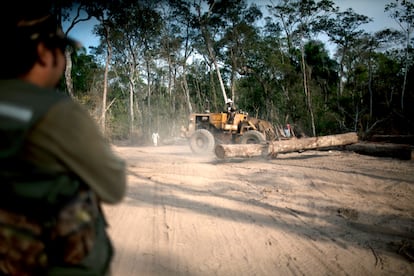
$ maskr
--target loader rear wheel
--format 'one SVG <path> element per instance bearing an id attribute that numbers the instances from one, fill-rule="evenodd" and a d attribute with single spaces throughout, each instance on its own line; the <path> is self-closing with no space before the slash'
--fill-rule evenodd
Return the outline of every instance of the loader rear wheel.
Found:
<path id="1" fill-rule="evenodd" d="M 204 153 L 213 152 L 214 146 L 215 146 L 215 142 L 214 137 L 212 133 L 205 129 L 198 129 L 200 130 L 196 130 L 190 138 L 190 147 L 193 152 L 199 154 Z"/>
<path id="2" fill-rule="evenodd" d="M 240 141 L 241 144 L 259 144 L 265 142 L 266 140 L 265 136 L 260 132 L 255 130 L 251 130 L 246 132 L 245 132 L 241 138 Z"/>

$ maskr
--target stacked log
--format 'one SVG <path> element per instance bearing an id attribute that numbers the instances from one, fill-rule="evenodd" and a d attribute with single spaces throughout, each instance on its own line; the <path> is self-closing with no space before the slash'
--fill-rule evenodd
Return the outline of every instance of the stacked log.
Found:
<path id="1" fill-rule="evenodd" d="M 402 144 L 409 145 L 414 145 L 414 135 L 374 135 L 369 138 L 369 141 L 373 142 L 382 143 Z"/>
<path id="2" fill-rule="evenodd" d="M 374 156 L 381 157 L 390 157 L 405 160 L 414 160 L 414 151 L 412 146 L 404 144 L 384 143 L 363 142 L 345 146 L 345 149 L 351 151 L 361 154 Z"/>

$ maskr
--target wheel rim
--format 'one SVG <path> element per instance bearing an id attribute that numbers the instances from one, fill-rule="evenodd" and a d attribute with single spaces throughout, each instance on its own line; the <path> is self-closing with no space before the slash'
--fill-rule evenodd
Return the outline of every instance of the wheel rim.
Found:
<path id="1" fill-rule="evenodd" d="M 260 142 L 256 139 L 254 138 L 250 138 L 246 140 L 246 144 L 257 144 Z"/>
<path id="2" fill-rule="evenodd" d="M 206 147 L 206 142 L 204 137 L 197 137 L 196 142 L 197 147 L 204 148 Z"/>
<path id="3" fill-rule="evenodd" d="M 200 153 L 209 152 L 213 150 L 214 146 L 214 138 L 212 134 L 207 130 L 202 129 L 198 129 L 193 135 L 190 139 L 190 144 L 192 151 L 196 153 Z"/>

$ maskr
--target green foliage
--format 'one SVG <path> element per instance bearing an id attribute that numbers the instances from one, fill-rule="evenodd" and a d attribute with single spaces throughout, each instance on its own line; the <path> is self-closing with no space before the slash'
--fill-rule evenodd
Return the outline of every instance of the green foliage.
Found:
<path id="1" fill-rule="evenodd" d="M 101 69 L 94 59 L 93 55 L 87 55 L 84 49 L 82 51 L 72 54 L 72 61 L 73 65 L 72 70 L 72 78 L 74 85 L 75 95 L 83 95 L 87 93 L 91 84 L 97 76 L 102 73 Z"/>
<path id="2" fill-rule="evenodd" d="M 108 116 L 107 127 L 113 140 L 131 138 L 132 123 L 142 143 L 149 142 L 151 132 L 158 131 L 162 137 L 179 136 L 181 126 L 186 125 L 190 105 L 193 112 L 203 112 L 208 109 L 213 112 L 224 111 L 223 95 L 214 62 L 218 64 L 227 95 L 233 97 L 237 108 L 247 111 L 250 115 L 271 121 L 275 126 L 289 123 L 305 135 L 312 135 L 314 126 L 318 135 L 332 134 L 349 131 L 374 132 L 413 133 L 414 101 L 413 41 L 407 41 L 405 32 L 385 30 L 376 34 L 365 33 L 362 27 L 372 19 L 351 10 L 339 11 L 332 1 L 280 1 L 276 7 L 270 3 L 259 7 L 247 1 L 196 1 L 170 0 L 157 2 L 143 1 L 122 1 L 122 5 L 113 5 L 112 1 L 93 1 L 86 5 L 89 13 L 98 18 L 106 18 L 96 30 L 103 39 L 103 24 L 110 27 L 109 39 L 113 48 L 108 84 Z M 98 60 L 105 56 L 107 44 L 101 44 L 92 57 L 81 51 L 73 56 L 73 80 L 76 97 L 90 109 L 92 114 L 98 114 L 102 104 L 103 66 Z M 405 1 L 394 0 L 386 9 L 400 22 L 411 23 L 412 7 Z M 315 39 L 319 33 L 325 33 L 329 38 L 329 44 Z M 334 46 L 337 51 L 332 55 L 326 50 Z M 393 122 L 392 129 L 379 122 Z M 269 16 L 263 20 L 259 20 L 265 10 Z M 134 119 L 130 118 L 131 102 Z M 401 48 L 401 41 L 405 41 L 406 48 Z M 304 67 L 307 79 L 304 83 Z M 406 108 L 402 108 L 402 99 Z"/>

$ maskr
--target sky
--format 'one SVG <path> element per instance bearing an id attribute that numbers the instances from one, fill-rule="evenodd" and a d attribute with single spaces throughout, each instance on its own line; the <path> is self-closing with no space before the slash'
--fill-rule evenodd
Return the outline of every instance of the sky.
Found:
<path id="1" fill-rule="evenodd" d="M 93 46 L 94 47 L 98 45 L 99 43 L 99 38 L 93 34 L 93 28 L 97 21 L 93 19 L 87 22 L 81 22 L 76 25 L 71 31 L 68 35 L 72 38 L 80 42 L 84 48 L 85 47 L 88 51 L 89 46 Z M 63 28 L 65 32 L 66 31 L 65 26 L 65 24 L 63 24 Z"/>
<path id="2" fill-rule="evenodd" d="M 346 9 L 351 8 L 357 13 L 368 16 L 373 19 L 373 22 L 363 25 L 362 24 L 363 29 L 369 32 L 374 32 L 386 28 L 391 28 L 398 29 L 398 26 L 394 20 L 388 16 L 390 15 L 384 12 L 385 5 L 394 1 L 390 0 L 334 0 L 335 4 L 339 6 L 341 11 L 345 11 Z M 87 22 L 83 22 L 76 26 L 68 35 L 81 42 L 82 45 L 88 50 L 88 46 L 96 46 L 99 44 L 99 40 L 93 33 L 93 27 L 96 21 L 91 21 Z M 255 3 L 260 6 L 263 6 L 270 1 L 255 0 Z M 273 0 L 273 3 L 277 3 L 277 0 Z"/>
<path id="3" fill-rule="evenodd" d="M 393 28 L 397 30 L 398 26 L 394 19 L 390 18 L 389 13 L 384 13 L 385 5 L 395 1 L 389 0 L 334 0 L 335 4 L 339 6 L 342 12 L 348 8 L 352 8 L 355 12 L 360 14 L 365 15 L 373 19 L 373 22 L 366 24 L 362 26 L 365 30 L 369 32 L 374 32 L 386 28 Z"/>

